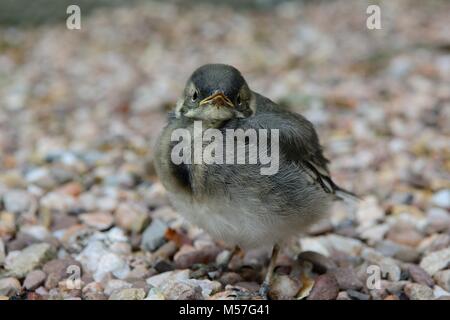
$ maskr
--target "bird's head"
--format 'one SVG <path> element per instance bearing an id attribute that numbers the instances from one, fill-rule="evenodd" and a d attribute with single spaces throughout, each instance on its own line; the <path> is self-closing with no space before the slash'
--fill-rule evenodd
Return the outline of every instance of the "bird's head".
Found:
<path id="1" fill-rule="evenodd" d="M 177 102 L 176 117 L 186 117 L 195 120 L 201 120 L 209 122 L 223 122 L 235 118 L 243 118 L 251 116 L 254 112 L 252 105 L 253 95 L 241 73 L 235 68 L 231 66 L 223 64 L 206 64 L 195 70 L 188 80 L 182 98 Z"/>

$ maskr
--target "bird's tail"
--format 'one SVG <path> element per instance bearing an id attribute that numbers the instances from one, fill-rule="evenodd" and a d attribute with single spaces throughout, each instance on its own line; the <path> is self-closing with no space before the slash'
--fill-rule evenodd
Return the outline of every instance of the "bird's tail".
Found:
<path id="1" fill-rule="evenodd" d="M 335 193 L 335 194 L 338 199 L 338 200 L 342 200 L 350 204 L 358 204 L 361 200 L 362 199 L 355 194 L 351 192 L 340 187 L 336 186 Z"/>

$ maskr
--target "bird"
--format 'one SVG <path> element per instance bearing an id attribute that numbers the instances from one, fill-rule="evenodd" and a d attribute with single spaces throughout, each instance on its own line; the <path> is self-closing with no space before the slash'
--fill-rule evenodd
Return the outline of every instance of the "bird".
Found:
<path id="1" fill-rule="evenodd" d="M 266 275 L 259 291 L 262 297 L 267 298 L 278 254 L 283 243 L 289 238 L 307 230 L 312 224 L 326 217 L 333 201 L 345 199 L 352 201 L 358 198 L 354 194 L 338 186 L 332 179 L 328 167 L 329 161 L 325 156 L 313 124 L 300 114 L 286 110 L 268 98 L 252 90 L 238 69 L 228 64 L 206 64 L 196 69 L 187 81 L 184 90 L 173 111 L 169 112 L 167 122 L 156 142 L 155 163 L 156 172 L 174 208 L 189 221 L 203 229 L 215 239 L 235 248 L 248 249 L 269 245 L 273 248 Z M 272 174 L 261 174 L 262 162 L 258 159 L 252 163 L 212 163 L 189 161 L 173 161 L 174 149 L 180 141 L 173 138 L 175 132 L 188 132 L 187 139 L 195 140 L 194 127 L 200 121 L 202 133 L 210 129 L 223 135 L 240 130 L 265 130 L 278 132 L 277 142 L 271 134 L 266 149 L 271 152 L 278 151 L 278 170 Z M 230 141 L 224 138 L 209 140 L 217 147 Z M 195 142 L 186 148 L 191 148 L 184 159 L 191 160 Z M 247 148 L 245 155 L 250 157 L 250 141 L 245 137 L 244 144 Z M 262 139 L 258 137 L 256 144 L 261 143 Z M 202 141 L 200 146 L 205 147 L 206 142 Z M 272 145 L 276 142 L 277 151 Z"/>

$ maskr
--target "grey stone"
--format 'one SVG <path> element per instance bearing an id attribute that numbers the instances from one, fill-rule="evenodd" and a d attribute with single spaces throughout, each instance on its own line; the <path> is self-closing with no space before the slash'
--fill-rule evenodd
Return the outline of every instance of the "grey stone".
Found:
<path id="1" fill-rule="evenodd" d="M 202 292 L 201 286 L 185 281 L 170 281 L 162 285 L 161 290 L 162 294 L 164 295 L 166 299 L 171 300 L 200 300 L 204 299 Z"/>
<path id="2" fill-rule="evenodd" d="M 434 280 L 435 279 L 437 284 L 445 290 L 448 291 L 450 291 L 450 268 L 449 270 L 445 270 L 437 272 L 434 276 Z"/>
<path id="3" fill-rule="evenodd" d="M 425 285 L 431 287 L 434 285 L 434 282 L 430 275 L 424 270 L 419 266 L 412 264 L 408 264 L 407 266 L 407 270 L 411 277 L 414 282 Z"/>
<path id="4" fill-rule="evenodd" d="M 167 229 L 167 225 L 163 221 L 159 219 L 154 219 L 151 223 L 145 230 L 142 236 L 141 245 L 142 249 L 152 252 L 161 246 L 165 241 L 165 233 Z"/>
<path id="5" fill-rule="evenodd" d="M 34 244 L 29 246 L 23 250 L 16 256 L 12 259 L 6 263 L 5 267 L 8 272 L 12 275 L 18 278 L 22 278 L 26 276 L 29 272 L 39 267 L 49 260 L 54 257 L 56 253 L 53 247 L 46 243 L 42 243 L 38 244 Z"/>
<path id="6" fill-rule="evenodd" d="M 409 283 L 405 285 L 404 290 L 405 294 L 407 295 L 410 300 L 430 300 L 434 298 L 433 292 L 431 288 L 427 286 L 421 284 L 413 283 Z"/>
<path id="7" fill-rule="evenodd" d="M 446 208 L 450 208 L 450 189 L 445 189 L 439 191 L 434 194 L 431 200 L 431 202 L 435 205 L 439 207 Z"/>
<path id="8" fill-rule="evenodd" d="M 34 197 L 26 191 L 22 190 L 10 190 L 3 195 L 3 200 L 4 206 L 6 211 L 11 212 L 16 214 L 20 214 L 30 211 L 28 210 L 33 210 L 33 206 L 36 206 L 36 201 Z"/>
<path id="9" fill-rule="evenodd" d="M 446 248 L 438 251 L 432 252 L 428 254 L 421 260 L 420 265 L 426 272 L 432 276 L 437 272 L 447 267 L 450 263 L 450 248 Z"/>
<path id="10" fill-rule="evenodd" d="M 140 288 L 126 288 L 117 291 L 112 294 L 109 298 L 109 300 L 142 300 L 145 298 L 146 294 L 144 290 Z"/>
<path id="11" fill-rule="evenodd" d="M 17 278 L 12 277 L 8 277 L 6 278 L 0 279 L 0 296 L 13 296 L 19 294 L 21 291 L 21 287 L 20 283 Z"/>
<path id="12" fill-rule="evenodd" d="M 45 280 L 47 276 L 47 274 L 41 270 L 34 270 L 27 274 L 27 275 L 24 281 L 23 285 L 25 289 L 30 290 L 34 290 L 40 286 Z"/>

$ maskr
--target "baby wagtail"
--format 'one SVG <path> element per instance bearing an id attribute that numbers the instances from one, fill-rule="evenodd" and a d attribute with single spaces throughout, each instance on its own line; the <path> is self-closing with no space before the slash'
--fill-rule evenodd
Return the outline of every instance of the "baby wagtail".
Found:
<path id="1" fill-rule="evenodd" d="M 244 249 L 267 245 L 273 245 L 272 255 L 260 293 L 264 298 L 268 292 L 280 244 L 289 237 L 301 232 L 326 214 L 333 200 L 352 197 L 352 194 L 336 185 L 331 178 L 327 166 L 329 161 L 324 157 L 318 137 L 312 123 L 300 115 L 283 109 L 269 99 L 251 90 L 240 72 L 232 66 L 221 64 L 208 64 L 196 69 L 187 82 L 182 96 L 177 103 L 175 110 L 169 114 L 167 126 L 163 130 L 157 143 L 156 170 L 176 210 L 190 221 L 207 231 L 213 238 Z M 268 173 L 261 170 L 269 165 L 260 158 L 265 152 L 278 161 L 276 169 Z M 196 146 L 212 156 L 195 162 Z M 210 138 L 196 142 L 195 126 L 201 124 L 201 133 Z M 186 138 L 182 161 L 173 158 L 180 155 L 180 137 Z M 243 144 L 243 148 L 228 145 L 239 141 Z M 243 149 L 245 161 L 239 161 L 239 152 Z M 264 135 L 251 136 L 252 132 L 261 132 L 266 131 Z M 220 154 L 222 150 L 228 158 L 221 161 Z M 234 133 L 232 140 L 225 137 Z"/>

